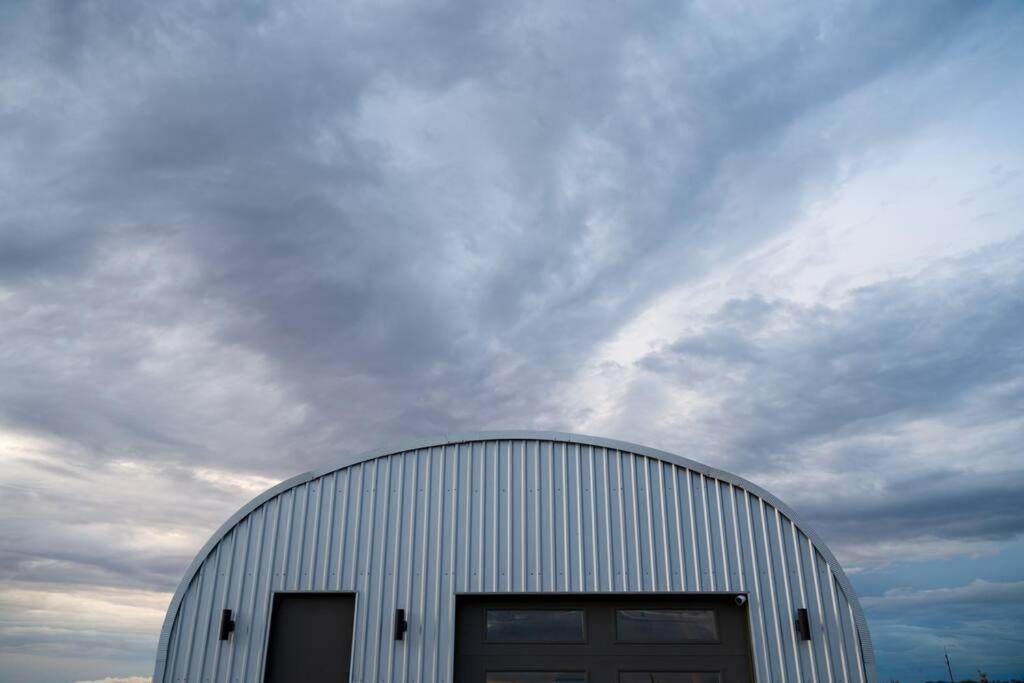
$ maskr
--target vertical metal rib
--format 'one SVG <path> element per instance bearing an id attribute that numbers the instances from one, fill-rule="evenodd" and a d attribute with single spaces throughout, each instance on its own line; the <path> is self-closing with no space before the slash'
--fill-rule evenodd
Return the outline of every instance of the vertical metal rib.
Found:
<path id="1" fill-rule="evenodd" d="M 782 518 L 778 509 L 774 509 L 775 530 L 778 547 L 775 557 L 781 560 L 781 572 L 784 588 L 781 596 L 785 602 L 787 619 L 780 621 L 789 628 L 784 629 L 788 635 L 787 639 L 790 643 L 795 671 L 797 680 L 803 680 L 798 641 L 795 636 L 792 620 L 795 613 L 795 607 L 789 579 L 789 557 L 786 551 L 782 527 Z"/>
<path id="2" fill-rule="evenodd" d="M 698 548 L 698 543 L 695 508 L 693 492 L 692 472 L 687 468 L 685 471 L 686 483 L 686 490 L 690 533 L 691 549 L 695 583 L 694 589 L 701 592 L 705 583 L 702 579 L 700 552 Z"/>

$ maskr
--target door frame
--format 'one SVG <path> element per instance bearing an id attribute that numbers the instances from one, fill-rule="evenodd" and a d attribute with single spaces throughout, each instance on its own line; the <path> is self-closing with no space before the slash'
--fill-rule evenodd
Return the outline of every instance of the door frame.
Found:
<path id="1" fill-rule="evenodd" d="M 353 600 L 353 638 L 349 648 L 354 648 L 356 621 L 358 615 L 359 599 L 359 593 L 354 590 L 290 590 L 271 590 L 266 613 L 266 625 L 262 647 L 262 655 L 259 676 L 258 680 L 262 683 L 266 680 L 266 670 L 269 657 L 268 647 L 269 648 L 274 610 L 279 595 L 322 595 L 351 596 Z M 349 680 L 351 681 L 354 658 L 350 652 Z"/>

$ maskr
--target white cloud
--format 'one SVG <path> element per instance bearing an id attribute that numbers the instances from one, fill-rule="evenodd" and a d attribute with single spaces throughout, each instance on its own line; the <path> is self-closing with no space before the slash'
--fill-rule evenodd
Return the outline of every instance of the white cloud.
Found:
<path id="1" fill-rule="evenodd" d="M 888 565 L 894 561 L 905 562 L 925 562 L 958 558 L 978 558 L 996 555 L 1004 545 L 1002 540 L 976 539 L 951 539 L 927 535 L 891 540 L 876 532 L 875 538 L 861 542 L 832 542 L 830 546 L 848 573 L 855 574 L 867 569 Z M 876 528 L 869 523 L 864 525 L 865 529 Z"/>
<path id="2" fill-rule="evenodd" d="M 919 590 L 905 588 L 888 590 L 880 597 L 865 597 L 861 599 L 863 606 L 878 610 L 894 610 L 912 606 L 935 606 L 965 604 L 976 605 L 980 603 L 1001 603 L 1005 605 L 1024 605 L 1024 581 L 1012 582 L 997 582 L 978 579 L 966 585 L 949 588 L 942 588 Z"/>
<path id="3" fill-rule="evenodd" d="M 0 628 L 0 634 L 8 635 L 36 630 L 58 629 L 63 631 L 104 632 L 116 637 L 120 634 L 154 633 L 158 631 L 170 600 L 170 593 L 119 589 L 86 585 L 58 585 L 42 583 L 16 582 L 5 584 L 0 590 L 0 608 L 5 614 L 4 624 Z"/>

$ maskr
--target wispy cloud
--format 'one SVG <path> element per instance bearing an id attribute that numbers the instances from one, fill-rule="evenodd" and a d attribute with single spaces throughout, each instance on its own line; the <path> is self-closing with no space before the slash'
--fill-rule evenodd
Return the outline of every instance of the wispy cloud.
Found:
<path id="1" fill-rule="evenodd" d="M 877 610 L 896 610 L 911 606 L 941 606 L 974 605 L 981 603 L 1019 604 L 1024 601 L 1024 582 L 994 582 L 977 579 L 964 586 L 920 590 L 906 589 L 891 589 L 882 596 L 874 597 L 867 597 L 862 600 L 864 606 Z"/>

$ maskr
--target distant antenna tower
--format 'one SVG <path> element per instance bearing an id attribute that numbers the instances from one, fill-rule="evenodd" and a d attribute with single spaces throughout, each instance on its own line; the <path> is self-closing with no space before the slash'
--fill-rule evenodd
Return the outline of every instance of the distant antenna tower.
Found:
<path id="1" fill-rule="evenodd" d="M 955 683 L 948 655 L 948 649 L 944 648 L 945 660 L 947 665 L 947 669 L 949 673 L 950 683 Z"/>

